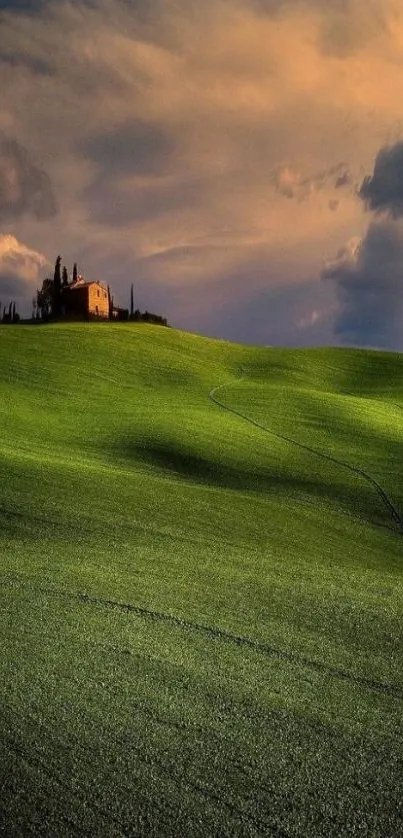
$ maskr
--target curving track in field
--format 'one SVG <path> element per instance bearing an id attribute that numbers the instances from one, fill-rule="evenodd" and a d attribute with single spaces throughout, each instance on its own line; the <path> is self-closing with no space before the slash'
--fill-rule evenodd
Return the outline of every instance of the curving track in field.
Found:
<path id="1" fill-rule="evenodd" d="M 220 384 L 210 391 L 209 396 L 210 400 L 219 407 L 229 413 L 238 417 L 264 432 L 280 440 L 284 441 L 317 457 L 337 465 L 364 479 L 376 492 L 389 512 L 398 532 L 403 535 L 403 519 L 400 513 L 393 503 L 384 489 L 370 474 L 360 467 L 352 465 L 327 453 L 302 443 L 296 439 L 272 430 L 268 428 L 244 413 L 228 406 L 217 397 L 216 393 L 223 388 L 233 386 L 233 382 Z M 247 370 L 241 366 L 241 379 L 247 375 Z"/>
<path id="2" fill-rule="evenodd" d="M 54 598 L 75 601 L 87 606 L 129 613 L 135 618 L 152 622 L 170 624 L 186 632 L 199 634 L 211 641 L 215 641 L 250 650 L 267 658 L 274 658 L 298 666 L 302 666 L 340 681 L 346 681 L 370 691 L 387 694 L 403 702 L 403 688 L 400 684 L 383 681 L 378 679 L 356 674 L 340 667 L 329 665 L 319 660 L 309 658 L 303 654 L 280 648 L 244 635 L 235 634 L 225 629 L 200 623 L 168 613 L 149 609 L 131 603 L 101 597 L 83 592 L 43 585 L 28 581 L 16 576 L 2 576 L 0 580 L 0 587 L 24 590 Z M 128 648 L 113 647 L 113 652 L 130 657 L 132 653 Z"/>

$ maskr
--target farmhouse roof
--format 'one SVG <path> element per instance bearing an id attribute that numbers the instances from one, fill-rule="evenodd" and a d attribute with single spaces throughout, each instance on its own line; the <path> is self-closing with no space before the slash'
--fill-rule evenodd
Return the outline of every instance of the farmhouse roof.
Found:
<path id="1" fill-rule="evenodd" d="M 85 281 L 83 277 L 79 276 L 75 283 L 69 284 L 71 285 L 66 286 L 68 289 L 73 290 L 83 287 L 88 287 L 92 285 L 97 285 L 106 290 L 105 286 L 98 281 Z"/>

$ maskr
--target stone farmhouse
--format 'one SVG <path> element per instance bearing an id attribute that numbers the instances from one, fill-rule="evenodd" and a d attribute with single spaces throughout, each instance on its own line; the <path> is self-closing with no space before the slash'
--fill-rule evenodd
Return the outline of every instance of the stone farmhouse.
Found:
<path id="1" fill-rule="evenodd" d="M 71 316 L 98 317 L 104 319 L 108 319 L 109 315 L 109 303 L 107 290 L 99 281 L 85 281 L 83 277 L 79 275 L 74 283 L 62 287 L 61 292 L 61 304 L 62 314 L 66 316 Z M 119 311 L 113 307 L 112 314 L 117 317 Z"/>

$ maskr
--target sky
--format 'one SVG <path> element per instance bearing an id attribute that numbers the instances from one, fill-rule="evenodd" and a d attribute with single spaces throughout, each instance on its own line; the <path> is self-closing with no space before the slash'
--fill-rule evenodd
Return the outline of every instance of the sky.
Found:
<path id="1" fill-rule="evenodd" d="M 166 316 L 173 327 L 243 343 L 292 346 L 347 345 L 403 350 L 403 6 L 400 0 L 123 0 L 0 0 L 0 301 L 16 300 L 19 311 L 28 316 L 35 291 L 52 271 L 59 252 L 71 275 L 74 261 L 85 278 L 110 284 L 117 303 L 128 306 L 132 281 L 136 306 Z"/>

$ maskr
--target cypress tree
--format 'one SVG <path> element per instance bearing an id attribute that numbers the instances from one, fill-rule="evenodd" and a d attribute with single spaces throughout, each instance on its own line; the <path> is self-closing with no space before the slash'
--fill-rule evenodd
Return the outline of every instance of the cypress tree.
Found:
<path id="1" fill-rule="evenodd" d="M 59 255 L 56 260 L 54 273 L 53 286 L 53 300 L 52 313 L 54 316 L 58 316 L 60 312 L 61 292 L 61 256 Z"/>
<path id="2" fill-rule="evenodd" d="M 11 318 L 11 322 L 16 322 L 16 305 L 14 301 L 12 305 Z"/>
<path id="3" fill-rule="evenodd" d="M 131 287 L 130 306 L 130 318 L 133 319 L 134 311 L 134 287 L 132 282 Z"/>
<path id="4" fill-rule="evenodd" d="M 66 287 L 68 284 L 68 275 L 66 267 L 67 266 L 63 266 L 62 277 L 62 287 Z"/>
<path id="5" fill-rule="evenodd" d="M 73 282 L 74 284 L 77 280 L 78 276 L 77 263 L 75 262 L 73 266 Z"/>
<path id="6" fill-rule="evenodd" d="M 113 299 L 111 296 L 109 283 L 107 287 L 108 299 L 108 315 L 110 320 L 112 319 Z"/>
<path id="7" fill-rule="evenodd" d="M 61 256 L 59 255 L 56 260 L 55 264 L 54 275 L 54 281 L 55 285 L 60 287 L 61 283 Z"/>

